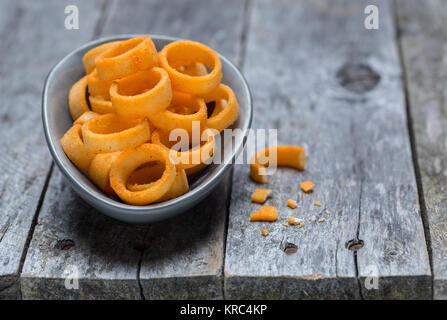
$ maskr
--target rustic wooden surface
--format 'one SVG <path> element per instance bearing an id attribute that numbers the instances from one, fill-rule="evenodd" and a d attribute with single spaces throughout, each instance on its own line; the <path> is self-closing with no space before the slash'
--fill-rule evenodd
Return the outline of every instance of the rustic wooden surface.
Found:
<path id="1" fill-rule="evenodd" d="M 6 0 L 0 2 L 0 37 L 2 57 L 0 61 L 0 86 L 2 93 L 2 106 L 0 110 L 0 134 L 3 138 L 0 144 L 0 297 L 15 298 L 19 291 L 18 280 L 25 247 L 32 232 L 33 220 L 40 205 L 40 200 L 51 166 L 51 159 L 43 137 L 40 112 L 41 94 L 44 80 L 49 70 L 64 54 L 91 39 L 95 23 L 99 15 L 98 3 L 85 3 L 80 10 L 80 14 L 85 17 L 84 27 L 87 32 L 67 32 L 63 26 L 64 9 L 67 4 L 79 4 L 79 1 L 48 1 L 47 7 L 32 1 L 13 1 Z M 70 35 L 70 41 L 65 40 Z"/>
<path id="2" fill-rule="evenodd" d="M 409 107 L 414 133 L 414 143 L 416 147 L 416 157 L 419 167 L 422 196 L 424 197 L 425 215 L 430 236 L 433 271 L 433 294 L 435 299 L 447 299 L 447 159 L 447 107 L 446 103 L 447 69 L 446 49 L 447 37 L 447 4 L 443 1 L 414 1 L 398 1 L 397 11 L 401 36 L 400 41 L 407 79 Z"/>
<path id="3" fill-rule="evenodd" d="M 169 221 L 146 226 L 129 226 L 105 217 L 80 200 L 66 184 L 56 168 L 51 177 L 49 184 L 23 269 L 21 285 L 24 298 L 130 299 L 197 298 L 223 298 L 223 282 L 222 277 L 224 236 L 230 180 L 228 176 L 210 197 L 197 207 Z M 160 1 L 114 1 L 106 4 L 99 19 L 101 25 L 91 37 L 97 37 L 123 33 L 157 33 L 197 40 L 209 44 L 230 58 L 237 59 L 245 4 L 239 0 L 224 1 L 172 1 L 170 6 L 161 5 Z M 65 271 L 73 266 L 79 270 L 79 290 L 67 290 L 64 285 Z M 185 17 L 200 22 L 191 24 L 184 21 Z M 200 19 L 202 12 L 194 9 L 199 7 L 208 14 Z M 65 240 L 71 243 L 69 248 L 60 245 Z"/>
<path id="4" fill-rule="evenodd" d="M 353 1 L 313 1 L 307 5 L 291 6 L 290 1 L 261 0 L 254 2 L 250 22 L 244 71 L 253 92 L 255 109 L 254 128 L 278 128 L 278 144 L 300 144 L 309 151 L 307 169 L 303 172 L 279 169 L 267 186 L 273 190 L 273 199 L 266 202 L 279 209 L 279 223 L 249 223 L 249 214 L 261 207 L 250 203 L 250 195 L 258 185 L 248 179 L 248 166 L 236 166 L 231 199 L 225 266 L 225 289 L 227 298 L 319 299 L 326 298 L 429 298 L 431 294 L 431 276 L 419 206 L 407 128 L 405 105 L 398 51 L 396 46 L 392 11 L 388 1 L 380 2 L 380 31 L 369 31 L 363 28 L 363 6 Z M 377 270 L 380 277 L 378 290 L 367 290 L 364 283 L 371 270 Z M 345 243 L 357 236 L 365 243 L 356 256 L 345 248 Z M 306 196 L 299 191 L 299 181 L 312 180 L 316 185 L 314 193 Z M 298 245 L 297 254 L 288 256 L 279 248 L 283 239 Z M 303 228 L 282 225 L 291 214 L 306 221 Z M 299 207 L 293 211 L 286 207 L 287 198 L 298 199 Z M 365 75 L 362 83 L 355 83 L 354 74 L 363 71 Z M 264 238 L 259 234 L 262 227 L 270 228 L 271 234 Z M 313 200 L 321 202 L 322 208 L 314 206 Z M 324 207 L 332 211 L 331 215 L 324 214 Z M 314 220 L 323 217 L 327 220 L 321 223 Z M 376 87 L 373 81 L 379 77 Z"/>
<path id="5" fill-rule="evenodd" d="M 445 185 L 446 125 L 444 102 L 446 23 L 442 0 L 429 1 L 375 1 L 380 9 L 380 29 L 368 31 L 363 26 L 365 4 L 355 1 L 330 1 L 254 0 L 86 1 L 64 0 L 40 2 L 0 0 L 0 69 L 3 104 L 0 110 L 0 134 L 5 137 L 0 144 L 0 298 L 49 299 L 115 299 L 227 298 L 320 299 L 447 298 L 447 233 Z M 308 151 L 308 164 L 304 173 L 281 167 L 269 180 L 274 196 L 266 203 L 277 206 L 280 216 L 277 223 L 248 223 L 249 214 L 261 206 L 250 203 L 250 195 L 257 186 L 248 178 L 248 166 L 235 166 L 233 178 L 229 175 L 206 201 L 179 217 L 151 225 L 131 226 L 103 216 L 77 197 L 51 162 L 40 124 L 40 99 L 44 79 L 51 66 L 72 49 L 91 39 L 120 33 L 155 33 L 188 38 L 209 44 L 243 67 L 254 97 L 254 128 L 279 128 L 279 143 L 304 145 Z M 64 30 L 64 7 L 70 4 L 78 5 L 80 12 L 80 30 Z M 66 290 L 64 281 L 74 266 L 80 278 L 78 290 Z M 298 190 L 301 180 L 312 180 L 317 184 L 314 193 L 307 195 Z M 289 257 L 279 247 L 283 241 L 295 243 L 299 250 Z M 289 215 L 304 219 L 304 228 L 282 225 Z M 346 241 L 359 238 L 365 245 L 355 253 L 345 247 Z M 378 271 L 378 289 L 367 289 L 370 272 Z M 293 210 L 285 206 L 288 198 L 297 199 L 299 207 Z M 271 230 L 266 239 L 259 233 L 262 226 Z M 322 203 L 321 209 L 313 204 L 314 199 Z M 406 97 L 410 116 L 407 120 Z M 397 24 L 402 32 L 396 35 Z"/>

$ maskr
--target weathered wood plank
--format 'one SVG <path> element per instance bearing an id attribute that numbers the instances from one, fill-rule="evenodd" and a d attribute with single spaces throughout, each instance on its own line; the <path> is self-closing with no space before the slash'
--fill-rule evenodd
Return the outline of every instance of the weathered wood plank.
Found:
<path id="1" fill-rule="evenodd" d="M 445 1 L 397 1 L 398 26 L 401 32 L 400 41 L 407 82 L 409 107 L 414 133 L 415 144 L 425 206 L 425 211 L 431 243 L 431 250 L 433 273 L 433 291 L 434 299 L 447 299 L 447 217 L 445 213 L 447 209 L 447 109 L 445 90 L 447 83 L 446 77 L 447 63 L 446 56 L 447 26 L 447 7 Z"/>
<path id="2" fill-rule="evenodd" d="M 380 1 L 380 31 L 369 31 L 363 28 L 364 6 L 356 1 L 319 1 L 305 2 L 261 0 L 254 3 L 248 36 L 244 70 L 254 96 L 254 126 L 258 128 L 278 128 L 278 144 L 300 144 L 308 149 L 308 165 L 304 173 L 282 168 L 271 177 L 267 187 L 274 190 L 273 198 L 266 203 L 277 206 L 280 217 L 277 223 L 249 223 L 249 214 L 261 206 L 250 203 L 250 195 L 258 185 L 249 180 L 247 165 L 235 167 L 231 202 L 225 266 L 225 290 L 227 298 L 428 298 L 431 287 L 429 265 L 419 207 L 407 127 L 399 61 L 396 47 L 392 12 L 389 1 Z M 366 290 L 365 285 L 370 269 L 379 273 L 379 290 Z M 356 255 L 345 248 L 345 243 L 358 236 L 365 244 Z M 288 256 L 278 248 L 283 239 L 298 245 L 297 254 Z M 299 192 L 299 181 L 313 180 L 317 187 L 311 196 Z M 305 220 L 304 228 L 281 226 L 290 214 Z M 288 198 L 297 199 L 300 207 L 291 211 L 285 203 Z M 271 234 L 264 239 L 260 233 L 262 227 L 270 228 Z M 321 201 L 322 208 L 316 207 L 312 200 Z M 323 206 L 332 211 L 331 215 L 324 214 Z M 315 222 L 320 217 L 327 219 L 322 223 Z"/>
<path id="3" fill-rule="evenodd" d="M 223 260 L 224 232 L 230 184 L 228 176 L 209 198 L 195 208 L 173 219 L 148 226 L 137 226 L 125 225 L 105 217 L 84 203 L 65 183 L 58 170 L 54 170 L 25 263 L 22 278 L 23 294 L 25 298 L 128 299 L 143 298 L 153 299 L 170 298 L 222 298 L 223 290 L 222 272 Z M 176 1 L 162 2 L 155 1 L 118 1 L 106 9 L 109 14 L 98 29 L 102 35 L 129 33 L 158 33 L 197 40 L 208 44 L 231 58 L 235 58 L 239 48 L 244 3 L 240 1 Z M 78 266 L 80 290 L 65 290 L 63 271 L 70 266 Z M 58 249 L 65 238 L 73 241 L 75 245 L 66 250 Z"/>
<path id="4" fill-rule="evenodd" d="M 79 4 L 79 1 L 49 1 L 44 4 L 30 1 L 5 1 L 0 2 L 0 42 L 2 57 L 0 64 L 0 89 L 2 93 L 2 106 L 0 110 L 0 134 L 3 138 L 0 143 L 0 272 L 0 298 L 16 298 L 19 291 L 18 281 L 22 256 L 51 163 L 50 157 L 42 134 L 40 111 L 41 91 L 45 77 L 52 65 L 66 52 L 88 40 L 92 35 L 87 31 L 93 29 L 99 13 L 97 4 L 87 3 L 80 8 L 81 30 L 69 31 L 64 28 L 64 7 L 69 4 Z"/>

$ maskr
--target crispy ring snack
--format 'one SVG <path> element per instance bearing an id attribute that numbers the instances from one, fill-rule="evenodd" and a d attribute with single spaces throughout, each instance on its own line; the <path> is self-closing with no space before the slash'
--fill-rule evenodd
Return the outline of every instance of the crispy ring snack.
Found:
<path id="1" fill-rule="evenodd" d="M 153 165 L 144 166 L 138 169 L 132 173 L 127 182 L 127 188 L 131 191 L 139 191 L 144 190 L 148 188 L 157 180 L 162 176 L 164 169 L 164 163 L 157 163 Z M 156 202 L 164 201 L 175 198 L 184 194 L 189 191 L 189 186 L 185 170 L 179 169 L 176 173 L 176 177 L 171 187 L 166 194 L 165 194 L 159 199 Z"/>
<path id="2" fill-rule="evenodd" d="M 129 119 L 120 117 L 115 114 L 104 114 L 84 124 L 82 128 L 82 133 L 84 140 L 85 149 L 90 152 L 95 153 L 103 153 L 123 150 L 136 147 L 146 142 L 150 139 L 150 128 L 147 120 L 135 119 Z"/>
<path id="3" fill-rule="evenodd" d="M 113 80 L 101 80 L 98 78 L 98 74 L 96 69 L 95 68 L 92 72 L 87 75 L 87 78 L 89 95 L 94 96 L 102 96 L 107 100 L 111 99 L 110 98 L 110 94 L 109 93 Z"/>
<path id="4" fill-rule="evenodd" d="M 169 159 L 169 154 L 165 148 L 152 144 L 144 144 L 139 147 L 134 149 L 128 149 L 120 154 L 112 166 L 110 173 L 110 180 L 111 186 L 118 196 L 124 201 L 129 204 L 136 205 L 145 205 L 156 201 L 168 192 L 173 184 L 176 177 L 176 169 Z M 127 182 L 129 177 L 136 169 L 145 164 L 154 161 L 158 161 L 163 162 L 165 166 L 164 171 L 161 177 L 147 188 L 140 191 L 132 191 L 127 188 Z"/>
<path id="5" fill-rule="evenodd" d="M 87 102 L 86 98 L 87 78 L 86 76 L 83 77 L 73 85 L 69 92 L 68 101 L 70 114 L 73 120 L 75 120 L 79 117 L 85 112 L 90 111 Z"/>
<path id="6" fill-rule="evenodd" d="M 95 185 L 99 187 L 102 191 L 108 195 L 113 195 L 114 192 L 110 185 L 109 176 L 110 170 L 113 164 L 121 152 L 120 150 L 116 152 L 107 153 L 101 154 L 97 154 L 93 159 L 90 165 L 89 172 L 89 176 Z"/>
<path id="7" fill-rule="evenodd" d="M 158 130 L 153 131 L 151 138 L 152 142 L 163 147 L 170 152 L 170 159 L 177 167 L 177 168 L 190 170 L 187 175 L 192 174 L 203 169 L 202 164 L 206 165 L 209 161 L 213 154 L 215 145 L 214 132 L 208 129 L 207 129 L 201 134 L 206 137 L 206 141 L 202 141 L 200 145 L 193 146 L 193 147 L 186 151 L 180 151 L 172 149 L 172 144 L 176 144 L 176 142 L 169 141 L 169 135 Z M 196 167 L 196 170 L 191 169 Z"/>
<path id="8" fill-rule="evenodd" d="M 115 80 L 158 65 L 158 55 L 154 44 L 149 36 L 143 36 L 123 41 L 113 46 L 96 57 L 95 62 L 98 73 L 99 80 Z"/>
<path id="9" fill-rule="evenodd" d="M 222 69 L 221 62 L 217 54 L 210 48 L 200 43 L 188 40 L 172 42 L 165 46 L 159 55 L 160 66 L 168 72 L 172 82 L 173 90 L 199 95 L 204 95 L 214 90 L 220 84 L 222 77 Z M 209 68 L 211 72 L 204 75 L 192 76 L 177 70 L 183 66 L 187 66 L 197 62 L 203 64 Z"/>
<path id="10" fill-rule="evenodd" d="M 204 97 L 205 102 L 208 103 L 212 101 L 216 101 L 216 107 L 212 114 L 210 118 L 207 119 L 206 126 L 210 128 L 214 128 L 220 132 L 234 123 L 238 116 L 238 102 L 235 96 L 233 91 L 228 85 L 220 84 L 216 89 Z M 225 107 L 218 108 L 223 105 L 222 104 L 221 100 L 225 100 L 227 102 Z M 218 107 L 217 101 L 221 102 Z"/>
<path id="11" fill-rule="evenodd" d="M 272 148 L 266 148 L 257 152 L 251 160 L 250 171 L 250 175 L 253 180 L 259 183 L 265 184 L 268 183 L 268 178 L 266 174 L 266 166 L 274 165 L 281 166 L 286 166 L 295 168 L 299 170 L 304 170 L 306 161 L 305 149 L 301 147 L 295 146 L 286 145 L 284 146 L 279 146 Z M 276 163 L 269 163 L 268 159 L 270 151 L 276 152 Z M 260 159 L 264 163 L 260 164 Z"/>
<path id="12" fill-rule="evenodd" d="M 86 74 L 88 74 L 95 69 L 96 65 L 95 66 L 95 61 L 96 57 L 105 51 L 109 49 L 117 44 L 122 41 L 112 41 L 114 42 L 109 42 L 98 46 L 88 51 L 84 56 L 82 60 L 85 68 Z"/>
<path id="13" fill-rule="evenodd" d="M 207 119 L 207 110 L 206 105 L 203 99 L 196 97 L 192 95 L 179 92 L 173 92 L 171 106 L 167 109 L 159 113 L 150 116 L 151 123 L 156 127 L 164 131 L 170 131 L 176 129 L 183 129 L 189 132 L 192 132 L 193 122 L 199 122 L 201 128 L 204 127 Z"/>
<path id="14" fill-rule="evenodd" d="M 84 112 L 73 124 L 75 125 L 78 124 L 82 125 L 87 122 L 99 116 L 100 116 L 100 114 L 90 111 L 86 111 L 88 112 Z"/>
<path id="15" fill-rule="evenodd" d="M 189 176 L 197 173 L 200 172 L 205 169 L 208 165 L 204 163 L 203 163 L 196 165 L 193 167 L 185 169 L 185 172 L 187 176 Z"/>
<path id="16" fill-rule="evenodd" d="M 112 85 L 110 89 L 111 100 L 117 114 L 126 117 L 147 117 L 163 111 L 170 105 L 172 98 L 171 82 L 166 71 L 161 68 L 155 67 L 151 69 L 139 72 L 116 81 Z"/>
<path id="17" fill-rule="evenodd" d="M 115 113 L 115 110 L 113 106 L 111 101 L 107 100 L 102 96 L 89 96 L 89 100 L 92 111 L 93 111 L 99 114 Z"/>
<path id="18" fill-rule="evenodd" d="M 84 148 L 82 133 L 82 125 L 76 124 L 68 130 L 60 140 L 61 145 L 68 158 L 80 169 L 85 172 L 88 172 L 90 164 L 95 154 L 88 151 Z"/>

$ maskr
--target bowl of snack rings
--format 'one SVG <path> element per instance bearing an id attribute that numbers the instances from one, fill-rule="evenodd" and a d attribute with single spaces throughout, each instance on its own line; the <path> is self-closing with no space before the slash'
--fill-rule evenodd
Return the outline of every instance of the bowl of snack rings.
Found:
<path id="1" fill-rule="evenodd" d="M 91 41 L 68 54 L 52 68 L 45 81 L 42 100 L 42 118 L 46 140 L 54 161 L 76 193 L 94 208 L 111 217 L 129 223 L 148 223 L 169 218 L 185 211 L 204 199 L 219 183 L 243 149 L 252 118 L 252 100 L 250 90 L 242 74 L 232 62 L 206 45 L 198 42 L 157 35 L 120 35 Z M 231 139 L 222 138 L 228 130 Z"/>

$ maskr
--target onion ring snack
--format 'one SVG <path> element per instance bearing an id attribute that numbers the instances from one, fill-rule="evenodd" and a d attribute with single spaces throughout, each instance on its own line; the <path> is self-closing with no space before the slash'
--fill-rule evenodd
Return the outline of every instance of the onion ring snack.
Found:
<path id="1" fill-rule="evenodd" d="M 294 146 L 286 145 L 284 146 L 280 146 L 268 148 L 263 149 L 259 151 L 253 156 L 251 160 L 250 171 L 250 175 L 253 180 L 259 183 L 265 184 L 268 183 L 268 178 L 266 174 L 266 167 L 271 165 L 292 167 L 300 170 L 304 170 L 306 163 L 306 158 L 305 149 L 298 146 Z M 271 152 L 276 153 L 276 158 L 272 159 L 271 160 L 269 156 Z"/>
<path id="2" fill-rule="evenodd" d="M 85 112 L 90 111 L 87 102 L 86 98 L 87 78 L 86 76 L 83 77 L 73 85 L 69 92 L 68 101 L 70 114 L 73 120 L 75 120 L 79 117 Z"/>
<path id="3" fill-rule="evenodd" d="M 176 129 L 183 129 L 189 132 L 192 132 L 193 124 L 195 122 L 200 122 L 200 127 L 204 128 L 207 118 L 207 109 L 204 100 L 192 95 L 179 92 L 173 92 L 171 105 L 168 109 L 153 115 L 149 118 L 152 124 L 156 127 L 164 131 L 170 131 Z M 194 112 L 190 114 L 184 114 L 177 112 L 185 109 Z"/>
<path id="4" fill-rule="evenodd" d="M 113 195 L 114 192 L 110 185 L 109 175 L 112 165 L 115 161 L 121 152 L 120 150 L 116 152 L 107 153 L 101 154 L 97 154 L 93 159 L 90 165 L 89 172 L 89 176 L 95 185 L 99 187 L 102 191 L 108 195 Z"/>
<path id="5" fill-rule="evenodd" d="M 85 68 L 86 74 L 88 74 L 96 68 L 95 60 L 97 56 L 119 43 L 122 41 L 112 41 L 114 42 L 109 42 L 96 47 L 88 51 L 84 56 L 82 60 Z"/>
<path id="6" fill-rule="evenodd" d="M 168 192 L 174 182 L 176 175 L 176 169 L 169 158 L 169 152 L 164 148 L 160 146 L 152 144 L 143 144 L 140 147 L 126 150 L 120 154 L 112 166 L 110 173 L 110 180 L 111 186 L 118 196 L 126 203 L 134 205 L 145 205 L 156 201 Z M 146 189 L 138 191 L 132 191 L 127 188 L 127 180 L 132 173 L 142 165 L 154 161 L 159 161 L 164 163 L 165 167 L 162 176 L 158 180 L 154 182 Z"/>
<path id="7" fill-rule="evenodd" d="M 106 100 L 110 100 L 110 95 L 109 93 L 113 80 L 109 80 L 107 81 L 101 80 L 98 78 L 98 74 L 96 69 L 95 68 L 92 72 L 87 75 L 88 89 L 89 95 L 92 96 L 103 96 Z"/>
<path id="8" fill-rule="evenodd" d="M 187 40 L 170 42 L 163 48 L 159 55 L 160 66 L 167 71 L 171 79 L 173 90 L 199 95 L 204 95 L 214 90 L 220 84 L 222 77 L 222 69 L 221 62 L 216 52 L 201 43 Z M 211 71 L 205 75 L 195 76 L 188 75 L 177 70 L 180 66 L 188 66 L 193 63 L 201 63 L 208 67 Z"/>
<path id="9" fill-rule="evenodd" d="M 60 140 L 61 145 L 68 158 L 80 169 L 85 172 L 88 172 L 90 164 L 95 154 L 90 152 L 85 149 L 82 134 L 82 125 L 76 124 L 68 130 Z"/>
<path id="10" fill-rule="evenodd" d="M 207 119 L 206 124 L 207 127 L 215 129 L 220 132 L 231 125 L 235 122 L 238 116 L 238 102 L 235 96 L 233 91 L 228 85 L 220 84 L 216 89 L 209 94 L 204 97 L 205 102 L 208 103 L 212 101 L 216 101 L 216 106 L 211 116 Z M 223 108 L 222 104 L 222 100 L 228 101 Z M 218 107 L 218 101 L 220 102 Z"/>
<path id="11" fill-rule="evenodd" d="M 205 129 L 201 135 L 206 137 L 206 141 L 201 141 L 201 144 L 193 147 L 186 151 L 180 151 L 172 149 L 172 145 L 177 143 L 169 140 L 169 135 L 158 130 L 154 131 L 151 136 L 152 142 L 165 148 L 170 152 L 170 159 L 179 169 L 189 169 L 188 175 L 199 171 L 203 168 L 200 164 L 208 164 L 204 162 L 209 162 L 214 153 L 215 142 L 214 133 L 211 129 Z M 195 168 L 198 170 L 190 170 L 191 168 Z M 200 168 L 196 168 L 196 167 L 200 166 Z"/>
<path id="12" fill-rule="evenodd" d="M 163 111 L 170 105 L 172 98 L 171 82 L 166 71 L 161 68 L 155 67 L 149 70 L 142 71 L 116 81 L 111 85 L 110 92 L 112 104 L 117 114 L 126 117 L 147 117 Z"/>
<path id="13" fill-rule="evenodd" d="M 104 97 L 100 96 L 89 96 L 89 100 L 92 111 L 93 111 L 99 114 L 115 113 L 115 110 L 113 106 L 111 101 L 105 99 Z"/>
<path id="14" fill-rule="evenodd" d="M 98 73 L 99 80 L 115 80 L 158 65 L 158 55 L 154 44 L 149 36 L 143 36 L 123 41 L 113 46 L 96 57 L 95 62 Z"/>
<path id="15" fill-rule="evenodd" d="M 123 150 L 136 147 L 149 140 L 150 138 L 150 128 L 147 120 L 143 119 L 129 119 L 120 117 L 115 114 L 104 114 L 84 124 L 82 128 L 82 133 L 84 140 L 85 149 L 90 152 L 95 153 L 103 153 Z"/>

